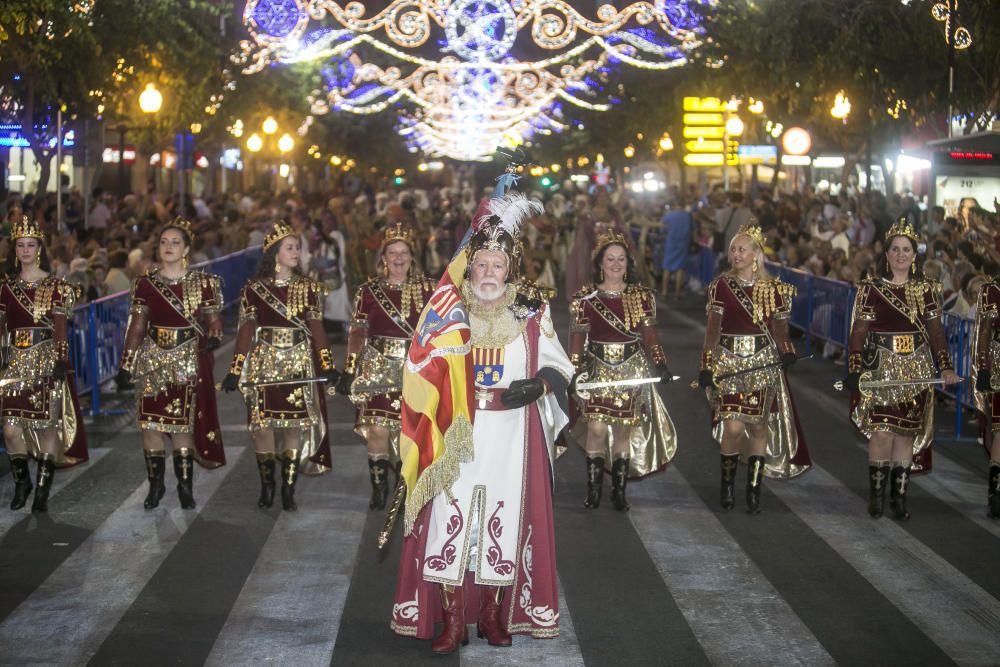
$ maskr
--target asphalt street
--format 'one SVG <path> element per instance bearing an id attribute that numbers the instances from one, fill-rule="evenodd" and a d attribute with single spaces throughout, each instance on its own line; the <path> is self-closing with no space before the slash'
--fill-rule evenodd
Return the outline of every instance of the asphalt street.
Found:
<path id="1" fill-rule="evenodd" d="M 948 442 L 954 420 L 946 405 L 939 406 L 934 472 L 912 480 L 909 523 L 867 517 L 867 458 L 862 440 L 848 423 L 846 398 L 831 389 L 844 367 L 818 357 L 798 364 L 789 372 L 791 385 L 805 428 L 815 467 L 795 481 L 765 481 L 762 515 L 746 515 L 740 493 L 736 511 L 724 514 L 718 506 L 718 449 L 710 437 L 705 396 L 687 386 L 697 373 L 704 319 L 702 303 L 693 298 L 660 306 L 659 322 L 669 364 L 684 379 L 660 390 L 679 434 L 679 452 L 665 472 L 629 485 L 630 513 L 616 512 L 607 501 L 597 510 L 584 510 L 585 472 L 583 452 L 571 449 L 556 464 L 555 510 L 561 602 L 561 635 L 548 641 L 516 637 L 512 648 L 493 648 L 476 639 L 452 657 L 432 657 L 428 643 L 396 636 L 388 629 L 400 537 L 384 555 L 374 546 L 384 516 L 367 510 L 369 488 L 363 442 L 353 431 L 353 409 L 343 397 L 329 398 L 334 468 L 327 476 L 301 479 L 296 513 L 256 508 L 258 479 L 242 401 L 236 394 L 220 395 L 220 416 L 229 465 L 196 473 L 197 510 L 181 511 L 168 470 L 168 492 L 159 509 L 143 511 L 146 483 L 139 434 L 128 414 L 89 422 L 91 462 L 58 473 L 48 515 L 8 511 L 12 485 L 9 474 L 0 479 L 0 664 L 125 665 L 601 665 L 997 665 L 1000 660 L 1000 523 L 985 516 L 987 457 L 974 441 Z M 216 376 L 222 379 L 233 347 L 229 343 L 217 352 Z M 554 302 L 557 327 L 565 341 L 566 303 Z"/>

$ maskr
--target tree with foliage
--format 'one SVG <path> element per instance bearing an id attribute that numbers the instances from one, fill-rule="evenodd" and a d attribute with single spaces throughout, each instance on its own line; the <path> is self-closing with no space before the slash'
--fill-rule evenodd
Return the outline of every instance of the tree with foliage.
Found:
<path id="1" fill-rule="evenodd" d="M 63 108 L 67 116 L 103 117 L 112 122 L 128 124 L 137 120 L 140 84 L 156 79 L 162 85 L 166 102 L 159 118 L 165 127 L 184 127 L 187 120 L 204 114 L 209 90 L 218 89 L 222 63 L 229 48 L 219 36 L 217 17 L 224 6 L 204 0 L 74 0 L 5 0 L 0 6 L 0 113 L 18 123 L 41 169 L 38 192 L 46 192 L 55 149 L 54 128 L 57 109 Z"/>

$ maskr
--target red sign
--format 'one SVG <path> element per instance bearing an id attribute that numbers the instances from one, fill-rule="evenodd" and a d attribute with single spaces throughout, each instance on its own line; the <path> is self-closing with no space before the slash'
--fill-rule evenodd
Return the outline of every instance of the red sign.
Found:
<path id="1" fill-rule="evenodd" d="M 995 157 L 993 153 L 983 152 L 973 152 L 953 151 L 948 153 L 951 159 L 966 160 L 991 160 Z"/>

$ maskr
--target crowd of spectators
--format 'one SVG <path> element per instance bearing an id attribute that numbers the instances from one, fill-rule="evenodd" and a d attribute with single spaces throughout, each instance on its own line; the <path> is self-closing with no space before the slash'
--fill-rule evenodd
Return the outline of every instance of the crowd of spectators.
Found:
<path id="1" fill-rule="evenodd" d="M 740 226 L 752 217 L 760 224 L 767 240 L 766 253 L 771 261 L 829 279 L 853 283 L 872 274 L 873 264 L 882 254 L 883 239 L 890 226 L 900 219 L 906 219 L 923 239 L 919 249 L 919 260 L 927 277 L 941 284 L 943 301 L 947 312 L 966 317 L 973 315 L 979 286 L 1000 273 L 1000 236 L 997 225 L 998 215 L 983 208 L 973 198 L 965 199 L 955 216 L 946 216 L 944 208 L 937 206 L 922 208 L 912 195 L 885 195 L 880 192 L 831 194 L 827 191 L 772 195 L 763 191 L 749 200 L 739 192 L 727 192 L 718 185 L 693 206 L 685 206 L 692 219 L 692 239 L 688 286 L 697 291 L 725 261 L 724 249 Z M 705 257 L 706 271 L 697 247 L 706 248 L 716 234 L 721 242 Z M 664 225 L 670 225 L 665 214 Z"/>
<path id="2" fill-rule="evenodd" d="M 773 195 L 763 190 L 749 197 L 718 185 L 706 192 L 666 190 L 653 194 L 635 194 L 628 189 L 574 188 L 567 183 L 562 189 L 529 193 L 546 201 L 546 215 L 533 221 L 526 231 L 525 266 L 528 277 L 553 289 L 575 291 L 587 277 L 591 237 L 604 226 L 618 228 L 632 238 L 642 281 L 660 288 L 664 296 L 701 291 L 725 263 L 725 248 L 740 226 L 755 218 L 767 238 L 766 254 L 772 261 L 830 279 L 854 283 L 871 273 L 886 231 L 897 219 L 906 218 L 926 241 L 920 246 L 924 274 L 942 284 L 946 310 L 969 317 L 981 282 L 1000 274 L 1000 236 L 995 232 L 997 217 L 972 200 L 964 201 L 956 217 L 947 217 L 941 207 L 920 208 L 912 196 L 854 193 L 805 192 Z M 196 233 L 189 261 L 200 263 L 259 244 L 275 221 L 285 220 L 297 228 L 303 244 L 303 269 L 338 291 L 350 290 L 373 274 L 376 253 L 385 227 L 399 222 L 416 230 L 421 265 L 427 275 L 439 275 L 467 228 L 481 193 L 466 183 L 460 186 L 405 190 L 367 185 L 350 192 L 279 193 L 258 192 L 179 198 L 151 194 L 132 194 L 119 198 L 96 188 L 86 204 L 79 191 L 64 194 L 62 221 L 56 222 L 56 196 L 10 195 L 2 204 L 4 225 L 0 232 L 0 261 L 8 255 L 10 222 L 25 213 L 35 218 L 46 232 L 53 273 L 81 285 L 86 301 L 127 290 L 132 278 L 147 271 L 155 261 L 155 230 L 177 214 L 192 219 Z M 350 319 L 342 303 L 327 315 L 336 322 Z M 580 277 L 570 269 L 582 265 Z"/>

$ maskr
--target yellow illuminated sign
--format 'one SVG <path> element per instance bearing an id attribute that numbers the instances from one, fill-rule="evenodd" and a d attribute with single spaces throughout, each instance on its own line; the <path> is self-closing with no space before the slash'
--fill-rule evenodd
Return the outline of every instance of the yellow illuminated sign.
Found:
<path id="1" fill-rule="evenodd" d="M 685 147 L 688 153 L 722 153 L 725 149 L 725 143 L 721 140 L 697 140 L 686 142 Z"/>
<path id="2" fill-rule="evenodd" d="M 683 160 L 686 165 L 691 166 L 707 167 L 714 166 L 722 166 L 724 162 L 724 156 L 719 153 L 690 153 L 684 156 Z"/>
<path id="3" fill-rule="evenodd" d="M 683 110 L 686 112 L 716 112 L 720 113 L 725 110 L 725 106 L 719 98 L 713 97 L 683 97 Z"/>
<path id="4" fill-rule="evenodd" d="M 725 130 L 723 126 L 717 127 L 683 127 L 683 137 L 686 139 L 696 139 L 700 138 L 707 139 L 723 139 L 725 135 Z"/>
<path id="5" fill-rule="evenodd" d="M 720 113 L 685 113 L 683 116 L 683 124 L 691 126 L 724 126 L 724 116 Z"/>

